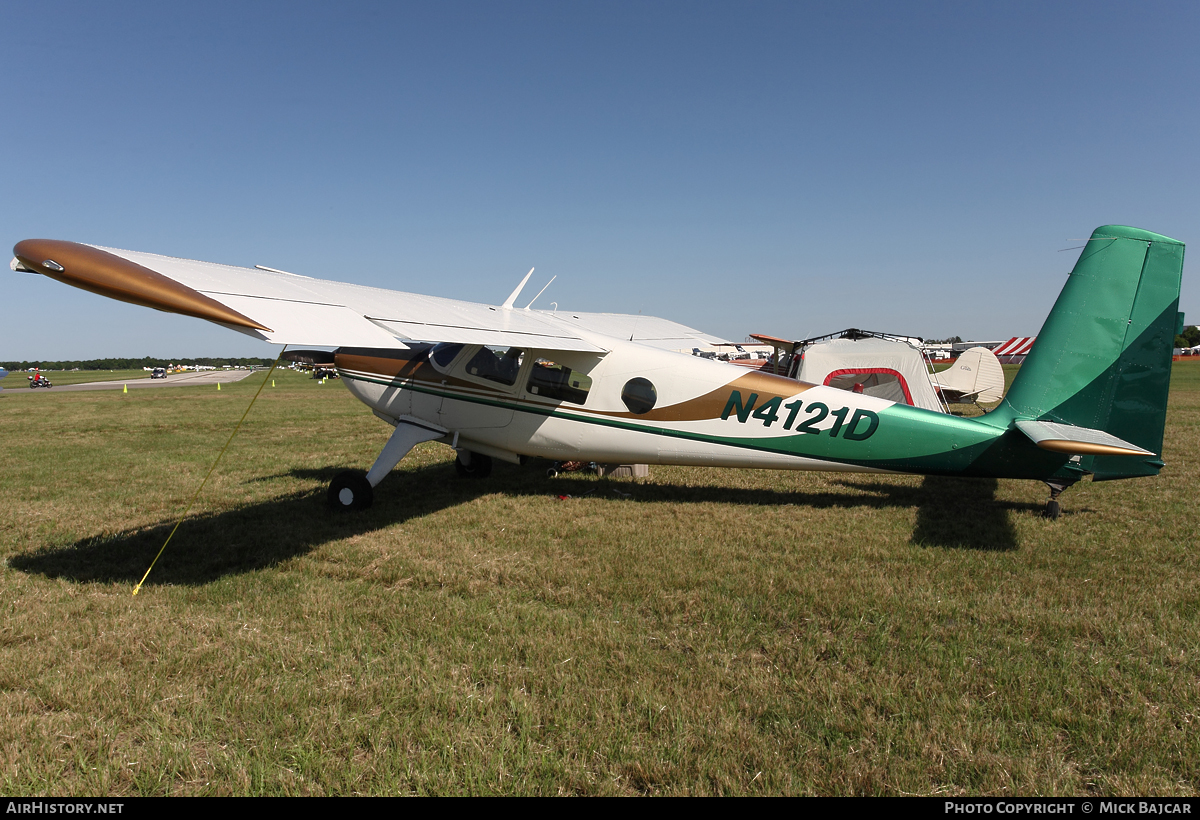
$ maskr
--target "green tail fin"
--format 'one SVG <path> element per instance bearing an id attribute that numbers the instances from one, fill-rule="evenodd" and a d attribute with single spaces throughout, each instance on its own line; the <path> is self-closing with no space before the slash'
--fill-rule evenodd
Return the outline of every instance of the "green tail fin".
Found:
<path id="1" fill-rule="evenodd" d="M 1157 454 L 1153 457 L 1115 456 L 1088 456 L 1080 466 L 1092 472 L 1095 480 L 1157 474 L 1160 468 L 1174 337 L 1179 319 L 1178 310 L 1184 243 L 1147 231 L 1121 226 L 1098 227 L 1088 242 L 1000 408 L 996 420 L 1037 419 L 1102 430 Z"/>

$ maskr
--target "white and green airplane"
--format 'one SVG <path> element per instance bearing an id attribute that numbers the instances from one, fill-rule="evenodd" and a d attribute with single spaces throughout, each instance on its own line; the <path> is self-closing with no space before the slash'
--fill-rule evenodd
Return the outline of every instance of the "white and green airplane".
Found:
<path id="1" fill-rule="evenodd" d="M 460 475 L 486 477 L 494 458 L 518 463 L 525 457 L 584 461 L 1014 478 L 1044 481 L 1052 490 L 1047 512 L 1056 517 L 1061 490 L 1090 474 L 1095 481 L 1155 475 L 1164 467 L 1161 457 L 1174 336 L 1183 328 L 1178 308 L 1184 244 L 1135 227 L 1105 226 L 1094 231 L 1008 394 L 997 408 L 978 418 L 960 418 L 675 352 L 715 340 L 696 330 L 655 317 L 534 310 L 513 306 L 529 275 L 502 305 L 493 306 L 310 278 L 265 268 L 240 268 L 54 240 L 28 239 L 16 244 L 12 269 L 38 273 L 104 296 L 211 321 L 259 339 L 280 344 L 335 347 L 334 353 L 311 352 L 311 357 L 331 357 L 347 388 L 395 429 L 370 471 L 338 474 L 328 490 L 332 507 L 359 510 L 371 506 L 374 489 L 409 451 L 419 442 L 437 440 L 455 448 Z"/>

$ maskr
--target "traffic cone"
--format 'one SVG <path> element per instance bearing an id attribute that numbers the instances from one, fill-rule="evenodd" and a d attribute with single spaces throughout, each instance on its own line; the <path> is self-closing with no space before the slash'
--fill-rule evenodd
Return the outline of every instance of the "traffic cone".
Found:
<path id="1" fill-rule="evenodd" d="M 217 386 L 218 391 L 222 390 L 221 389 L 221 385 L 218 381 Z"/>
<path id="2" fill-rule="evenodd" d="M 126 383 L 123 388 L 123 393 L 126 394 L 128 393 L 128 388 Z"/>
<path id="3" fill-rule="evenodd" d="M 275 380 L 272 380 L 272 386 L 274 389 L 275 385 Z"/>

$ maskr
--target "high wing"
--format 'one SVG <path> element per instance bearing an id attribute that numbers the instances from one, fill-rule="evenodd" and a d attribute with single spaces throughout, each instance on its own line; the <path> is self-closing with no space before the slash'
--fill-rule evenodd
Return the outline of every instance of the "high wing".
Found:
<path id="1" fill-rule="evenodd" d="M 24 240 L 15 247 L 14 269 L 40 273 L 65 283 L 120 300 L 205 319 L 269 342 L 293 345 L 404 348 L 403 341 L 451 342 L 601 353 L 608 351 L 603 338 L 613 336 L 672 349 L 714 337 L 676 323 L 653 317 L 521 310 L 357 285 L 268 270 L 245 268 L 54 240 Z"/>
<path id="2" fill-rule="evenodd" d="M 636 342 L 665 350 L 678 351 L 689 351 L 698 344 L 704 345 L 731 344 L 729 341 L 666 319 L 638 314 L 586 313 L 557 312 L 553 314 L 545 314 L 570 327 Z"/>

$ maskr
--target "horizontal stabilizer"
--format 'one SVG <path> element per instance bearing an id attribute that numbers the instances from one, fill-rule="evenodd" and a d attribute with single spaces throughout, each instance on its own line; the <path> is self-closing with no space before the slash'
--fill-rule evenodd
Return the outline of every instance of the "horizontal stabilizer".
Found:
<path id="1" fill-rule="evenodd" d="M 1104 431 L 1051 422 L 1028 420 L 1017 420 L 1014 425 L 1040 448 L 1057 452 L 1081 455 L 1156 455 Z"/>

